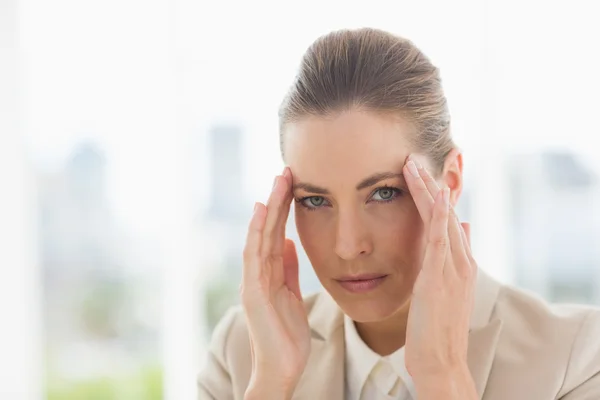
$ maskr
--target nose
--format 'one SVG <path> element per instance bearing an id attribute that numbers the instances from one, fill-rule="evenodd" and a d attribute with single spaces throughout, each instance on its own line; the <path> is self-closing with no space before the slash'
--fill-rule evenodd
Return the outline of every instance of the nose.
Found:
<path id="1" fill-rule="evenodd" d="M 365 225 L 359 213 L 355 211 L 345 211 L 342 215 L 341 211 L 338 215 L 335 250 L 337 255 L 344 260 L 352 260 L 362 255 L 369 255 L 372 251 L 372 242 Z"/>

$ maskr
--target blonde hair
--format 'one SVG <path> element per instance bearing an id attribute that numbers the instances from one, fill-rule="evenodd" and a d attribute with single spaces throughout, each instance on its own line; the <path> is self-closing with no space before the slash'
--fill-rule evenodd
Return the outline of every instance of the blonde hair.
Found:
<path id="1" fill-rule="evenodd" d="M 286 125 L 312 115 L 324 116 L 349 109 L 356 108 L 408 118 L 415 128 L 415 134 L 409 139 L 414 151 L 427 155 L 436 169 L 436 174 L 442 171 L 445 158 L 455 146 L 450 133 L 450 117 L 438 70 L 423 53 L 409 40 L 378 29 L 363 28 L 354 30 L 337 30 L 320 37 L 305 51 L 296 80 L 282 102 L 279 112 L 280 141 L 281 151 L 284 157 L 284 133 Z"/>

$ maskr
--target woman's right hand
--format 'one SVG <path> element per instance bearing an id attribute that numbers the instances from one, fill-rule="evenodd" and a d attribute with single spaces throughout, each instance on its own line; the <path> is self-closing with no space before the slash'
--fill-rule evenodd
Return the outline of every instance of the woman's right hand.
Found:
<path id="1" fill-rule="evenodd" d="M 287 166 L 283 174 L 275 178 L 273 189 L 266 206 L 260 203 L 255 204 L 254 213 L 250 223 L 244 253 L 243 277 L 240 292 L 249 331 L 252 357 L 252 374 L 246 394 L 246 399 L 254 398 L 269 399 L 285 399 L 290 398 L 306 365 L 310 351 L 310 333 L 307 316 L 300 293 L 298 271 L 298 260 L 294 244 L 291 240 L 285 238 L 285 229 L 293 196 L 292 191 L 292 174 Z"/>

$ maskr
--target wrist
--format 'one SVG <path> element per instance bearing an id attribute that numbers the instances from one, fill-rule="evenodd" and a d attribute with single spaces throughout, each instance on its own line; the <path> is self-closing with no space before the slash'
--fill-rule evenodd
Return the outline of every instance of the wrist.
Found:
<path id="1" fill-rule="evenodd" d="M 458 400 L 471 399 L 476 400 L 478 397 L 473 379 L 466 363 L 460 365 L 430 372 L 413 377 L 416 392 L 419 399 L 427 400 L 431 399 L 440 400 Z"/>
<path id="2" fill-rule="evenodd" d="M 245 391 L 244 400 L 286 400 L 289 398 L 283 394 L 275 391 L 271 391 L 266 388 L 250 388 Z"/>
<path id="3" fill-rule="evenodd" d="M 286 400 L 291 399 L 294 390 L 293 385 L 277 384 L 268 380 L 258 380 L 252 379 L 244 395 L 244 400 Z"/>

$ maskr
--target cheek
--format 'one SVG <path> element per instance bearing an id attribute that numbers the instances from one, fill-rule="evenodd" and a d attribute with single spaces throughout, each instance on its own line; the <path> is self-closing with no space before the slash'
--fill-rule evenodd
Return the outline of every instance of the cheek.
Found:
<path id="1" fill-rule="evenodd" d="M 309 211 L 299 208 L 302 206 L 294 205 L 295 223 L 301 243 L 309 258 L 313 264 L 320 258 L 325 257 L 325 253 L 333 251 L 333 242 L 335 239 L 335 231 L 329 226 L 325 217 L 321 211 Z"/>
<path id="2" fill-rule="evenodd" d="M 410 255 L 419 255 L 423 247 L 424 225 L 416 207 L 412 201 L 408 204 L 404 202 L 395 207 L 386 206 L 382 206 L 377 209 L 373 219 L 374 224 L 372 231 L 374 234 L 375 248 L 400 257 L 405 258 Z"/>

